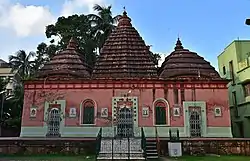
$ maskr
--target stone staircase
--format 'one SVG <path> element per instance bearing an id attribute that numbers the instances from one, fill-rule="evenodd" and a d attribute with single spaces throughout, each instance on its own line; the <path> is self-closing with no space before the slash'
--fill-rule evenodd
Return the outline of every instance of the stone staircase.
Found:
<path id="1" fill-rule="evenodd" d="M 101 143 L 100 151 L 99 154 L 97 158 L 97 160 L 129 160 L 127 159 L 134 160 L 145 160 L 145 158 L 143 154 L 143 151 L 141 147 L 141 138 L 130 138 L 129 140 L 126 138 L 102 138 Z M 112 141 L 113 143 L 113 149 L 112 146 Z"/>
<path id="2" fill-rule="evenodd" d="M 146 153 L 147 159 L 157 159 L 159 158 L 157 150 L 157 144 L 156 140 L 146 140 Z"/>

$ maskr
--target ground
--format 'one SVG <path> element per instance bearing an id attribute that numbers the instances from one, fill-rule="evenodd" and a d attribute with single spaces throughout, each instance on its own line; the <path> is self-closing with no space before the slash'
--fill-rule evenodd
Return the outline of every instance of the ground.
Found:
<path id="1" fill-rule="evenodd" d="M 214 160 L 219 161 L 243 161 L 250 160 L 250 156 L 207 156 L 203 157 L 187 156 L 183 156 L 185 157 L 177 158 L 167 158 L 162 160 L 165 161 L 212 161 Z"/>
<path id="2" fill-rule="evenodd" d="M 0 161 L 94 161 L 95 159 L 94 157 L 78 156 L 50 156 L 46 155 L 48 156 L 24 156 L 16 157 L 18 156 L 6 157 L 0 157 Z M 165 158 L 160 160 L 165 161 L 210 161 L 214 160 L 219 161 L 245 161 L 250 160 L 250 156 L 219 156 L 221 157 L 215 156 L 198 157 L 190 156 L 184 156 L 186 157 L 176 158 Z"/>
<path id="3" fill-rule="evenodd" d="M 4 156 L 0 157 L 0 161 L 95 161 L 95 158 L 91 156 L 90 157 L 88 156 L 53 156 L 46 155 L 42 156 L 14 156 L 6 157 L 8 156 L 2 157 Z"/>

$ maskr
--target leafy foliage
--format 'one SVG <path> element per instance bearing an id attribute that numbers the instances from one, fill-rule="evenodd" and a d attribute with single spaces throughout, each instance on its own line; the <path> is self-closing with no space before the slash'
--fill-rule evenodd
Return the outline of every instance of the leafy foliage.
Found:
<path id="1" fill-rule="evenodd" d="M 94 34 L 93 34 L 91 25 L 90 21 L 87 16 L 86 17 L 83 13 L 82 15 L 73 15 L 66 18 L 67 17 L 59 17 L 56 23 L 54 24 L 48 25 L 46 28 L 46 34 L 47 38 L 52 38 L 52 36 L 56 36 L 60 38 L 60 40 L 58 43 L 57 47 L 53 48 L 59 50 L 65 49 L 71 37 L 74 37 L 77 42 L 79 46 L 79 51 L 85 59 L 87 64 L 91 66 L 93 66 L 95 62 L 96 56 L 95 50 L 96 46 Z"/>
<path id="2" fill-rule="evenodd" d="M 21 117 L 23 101 L 23 90 L 22 86 L 16 86 L 15 90 L 14 91 L 14 95 L 12 96 L 8 95 L 2 91 L 5 91 L 8 80 L 4 79 L 1 78 L 0 80 L 1 100 L 1 113 L 0 111 L 1 117 L 1 125 L 2 125 L 10 127 L 20 127 L 21 121 Z"/>
<path id="3" fill-rule="evenodd" d="M 21 121 L 23 105 L 24 95 L 24 90 L 22 84 L 20 84 L 16 86 L 14 90 L 14 95 L 6 99 L 4 103 L 4 120 L 5 126 L 11 127 L 14 128 L 20 128 L 21 126 Z"/>
<path id="4" fill-rule="evenodd" d="M 115 25 L 118 21 L 121 16 L 119 15 L 112 17 L 112 15 L 111 6 L 105 7 L 99 6 L 101 5 L 96 4 L 93 8 L 96 12 L 97 10 L 97 15 L 95 14 L 90 14 L 87 16 L 91 22 L 92 28 L 92 32 L 94 32 L 95 36 L 96 44 L 99 49 L 101 49 L 109 35 L 114 30 L 116 26 Z"/>
<path id="5" fill-rule="evenodd" d="M 21 78 L 23 80 L 27 79 L 27 78 L 31 77 L 33 68 L 35 62 L 30 59 L 35 56 L 35 54 L 34 52 L 30 52 L 28 55 L 24 50 L 19 50 L 16 54 L 12 55 L 9 56 L 9 63 L 10 63 L 12 68 L 12 72 L 16 72 Z"/>
<path id="6" fill-rule="evenodd" d="M 160 54 L 156 53 L 154 53 L 150 52 L 150 54 L 155 65 L 158 66 L 159 64 L 159 60 L 160 62 L 161 58 Z"/>

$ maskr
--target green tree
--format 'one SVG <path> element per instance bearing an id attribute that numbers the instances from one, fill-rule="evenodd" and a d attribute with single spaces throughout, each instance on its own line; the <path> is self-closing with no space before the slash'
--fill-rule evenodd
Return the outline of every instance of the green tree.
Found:
<path id="1" fill-rule="evenodd" d="M 92 31 L 94 32 L 97 45 L 98 48 L 101 49 L 111 32 L 115 29 L 116 25 L 115 25 L 118 21 L 120 17 L 120 15 L 118 15 L 114 17 L 112 15 L 111 6 L 105 7 L 106 6 L 101 6 L 97 4 L 92 8 L 96 11 L 97 11 L 97 15 L 95 14 L 89 14 L 88 17 L 91 22 L 92 26 Z"/>
<path id="2" fill-rule="evenodd" d="M 39 69 L 43 66 L 47 59 L 47 53 L 46 48 L 47 50 L 47 45 L 44 43 L 42 43 L 37 46 L 37 50 L 35 56 L 34 64 L 33 67 L 33 71 L 37 71 Z"/>
<path id="3" fill-rule="evenodd" d="M 15 87 L 13 96 L 5 97 L 4 103 L 4 107 L 3 112 L 4 110 L 3 117 L 4 126 L 11 128 L 16 128 L 20 129 L 21 125 L 21 121 L 23 105 L 24 95 L 24 90 L 23 85 L 22 83 L 18 83 Z"/>
<path id="4" fill-rule="evenodd" d="M 150 55 L 155 65 L 158 66 L 159 64 L 160 59 L 161 61 L 161 57 L 159 53 L 154 53 L 150 51 Z"/>
<path id="5" fill-rule="evenodd" d="M 20 50 L 14 54 L 9 56 L 9 62 L 11 65 L 13 73 L 14 72 L 16 72 L 19 77 L 23 80 L 27 79 L 31 77 L 33 72 L 34 61 L 31 60 L 33 56 L 34 58 L 35 53 L 33 52 L 31 52 L 27 54 L 24 50 Z"/>
<path id="6" fill-rule="evenodd" d="M 43 42 L 41 43 L 37 46 L 37 50 L 35 56 L 34 64 L 33 65 L 33 70 L 31 70 L 35 73 L 31 74 L 35 76 L 37 71 L 47 62 L 54 56 L 58 49 L 58 46 L 53 44 L 47 45 L 47 44 Z"/>
<path id="7" fill-rule="evenodd" d="M 0 78 L 0 92 L 5 90 L 6 86 L 8 82 L 8 80 L 3 78 Z"/>
<path id="8" fill-rule="evenodd" d="M 58 43 L 58 46 L 57 50 L 60 50 L 65 49 L 71 37 L 74 37 L 77 42 L 79 47 L 79 51 L 82 55 L 87 64 L 88 64 L 93 67 L 94 63 L 95 63 L 96 57 L 95 49 L 97 46 L 95 40 L 94 34 L 92 31 L 91 23 L 87 16 L 83 14 L 79 15 L 73 15 L 66 18 L 67 17 L 59 17 L 56 23 L 54 24 L 48 25 L 46 28 L 46 33 L 45 33 L 47 38 L 53 38 L 51 37 L 54 36 L 61 38 L 60 39 Z M 52 43 L 54 40 L 52 39 Z"/>

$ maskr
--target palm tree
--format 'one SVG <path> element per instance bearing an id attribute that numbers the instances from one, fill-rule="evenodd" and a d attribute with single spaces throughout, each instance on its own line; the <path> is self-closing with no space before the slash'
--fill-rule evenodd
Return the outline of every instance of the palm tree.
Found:
<path id="1" fill-rule="evenodd" d="M 91 22 L 93 29 L 94 34 L 95 32 L 96 42 L 97 40 L 97 45 L 100 51 L 100 49 L 104 44 L 104 43 L 112 31 L 113 30 L 114 30 L 116 26 L 115 25 L 120 17 L 120 15 L 113 17 L 112 16 L 111 6 L 105 7 L 100 6 L 100 5 L 97 4 L 93 6 L 94 11 L 97 11 L 97 15 L 95 14 L 89 14 L 88 16 Z"/>
<path id="2" fill-rule="evenodd" d="M 28 55 L 24 50 L 20 50 L 14 55 L 10 55 L 9 58 L 9 63 L 10 63 L 12 67 L 12 71 L 17 73 L 22 80 L 26 79 L 30 77 L 31 77 L 32 71 L 32 69 L 34 65 L 34 61 L 31 60 L 31 59 L 35 54 L 34 52 L 30 52 Z"/>

